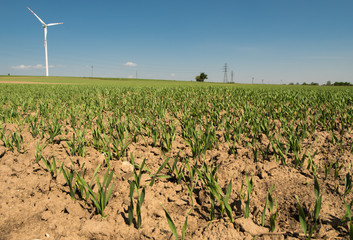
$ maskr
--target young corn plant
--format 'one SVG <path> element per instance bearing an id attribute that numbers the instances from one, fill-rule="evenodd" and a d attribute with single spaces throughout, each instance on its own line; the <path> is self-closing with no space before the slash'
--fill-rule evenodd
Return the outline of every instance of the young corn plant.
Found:
<path id="1" fill-rule="evenodd" d="M 158 126 L 154 126 L 151 131 L 150 133 L 152 138 L 152 147 L 156 147 L 157 146 L 157 142 L 160 137 L 160 128 L 159 130 Z"/>
<path id="2" fill-rule="evenodd" d="M 328 164 L 327 161 L 326 159 L 324 167 L 324 172 L 325 174 L 324 179 L 326 180 L 328 176 L 333 168 L 334 161 L 333 163 L 332 159 Z"/>
<path id="3" fill-rule="evenodd" d="M 36 147 L 35 162 L 38 163 L 42 158 L 42 154 L 44 149 L 48 144 L 43 145 L 39 145 L 39 141 L 37 141 Z"/>
<path id="4" fill-rule="evenodd" d="M 138 229 L 142 226 L 141 208 L 144 201 L 145 195 L 145 187 L 142 187 L 142 189 L 140 193 L 141 183 L 141 178 L 143 170 L 145 164 L 145 160 L 144 159 L 139 169 L 139 173 L 137 173 L 137 165 L 135 164 L 133 156 L 131 154 L 131 159 L 134 169 L 134 180 L 130 182 L 130 190 L 129 195 L 130 201 L 130 205 L 128 208 L 128 215 L 129 225 L 133 224 L 134 218 L 134 210 L 136 211 L 136 215 L 135 224 L 137 229 Z M 134 192 L 136 192 L 137 196 L 137 202 L 135 207 L 134 203 Z"/>
<path id="5" fill-rule="evenodd" d="M 184 180 L 186 184 L 186 185 L 192 205 L 194 208 L 194 203 L 193 194 L 194 190 L 199 179 L 199 175 L 197 173 L 197 169 L 196 162 L 194 166 L 190 166 L 190 163 L 188 159 L 186 159 L 185 165 L 187 169 L 186 173 L 184 175 Z M 194 180 L 195 176 L 197 178 Z"/>
<path id="6" fill-rule="evenodd" d="M 50 158 L 53 160 L 50 161 L 49 159 L 45 159 L 44 157 L 41 158 L 45 166 L 49 172 L 52 178 L 55 180 L 57 176 L 57 165 L 58 165 L 54 155 Z"/>
<path id="7" fill-rule="evenodd" d="M 168 212 L 163 205 L 161 206 L 163 207 L 168 223 L 168 224 L 171 230 L 173 235 L 174 235 L 175 240 L 177 240 L 179 239 L 176 227 L 171 217 Z M 185 238 L 186 231 L 188 222 L 188 217 L 191 212 L 194 209 L 191 209 L 188 213 L 185 219 L 182 231 L 182 235 L 181 239 L 184 240 Z"/>
<path id="8" fill-rule="evenodd" d="M 350 240 L 353 240 L 353 219 L 352 215 L 353 215 L 351 210 L 353 205 L 353 200 L 348 204 L 345 202 L 344 201 L 345 207 L 346 209 L 345 214 L 341 221 L 343 223 L 347 223 L 348 227 L 348 229 Z"/>
<path id="9" fill-rule="evenodd" d="M 171 122 L 166 126 L 164 130 L 161 134 L 160 145 L 163 152 L 169 152 L 172 148 L 172 144 L 176 136 L 176 129 L 173 123 Z"/>
<path id="10" fill-rule="evenodd" d="M 314 232 L 316 230 L 319 218 L 319 214 L 321 209 L 322 196 L 320 192 L 320 188 L 316 175 L 314 175 L 314 191 L 316 200 L 315 202 L 315 206 L 312 213 L 310 213 L 310 209 L 303 209 L 302 205 L 300 203 L 299 199 L 297 195 L 295 195 L 296 200 L 297 200 L 299 211 L 299 220 L 306 239 L 311 239 Z"/>
<path id="11" fill-rule="evenodd" d="M 300 159 L 299 155 L 299 151 L 294 150 L 293 153 L 294 151 L 294 162 L 295 168 L 299 168 L 297 167 L 303 168 L 305 160 L 306 156 L 307 158 L 306 152 L 305 152 Z"/>
<path id="12" fill-rule="evenodd" d="M 275 186 L 273 184 L 269 191 L 267 196 L 263 212 L 262 213 L 262 226 L 264 226 L 265 222 L 265 217 L 267 208 L 269 208 L 270 214 L 270 228 L 271 232 L 274 232 L 276 225 L 276 221 L 278 210 L 278 206 L 277 201 L 275 197 L 274 196 L 273 198 L 271 193 Z M 274 204 L 276 208 L 276 211 L 274 211 Z"/>
<path id="13" fill-rule="evenodd" d="M 120 137 L 114 137 L 113 140 L 113 147 L 115 154 L 117 158 L 117 159 L 121 159 L 124 155 L 126 152 L 128 146 L 130 145 L 131 141 L 132 140 L 128 140 L 128 135 L 125 135 L 127 136 L 122 138 Z"/>
<path id="14" fill-rule="evenodd" d="M 250 206 L 250 197 L 253 186 L 253 184 L 252 177 L 249 181 L 247 174 L 245 177 L 246 177 L 247 190 L 248 196 L 247 200 L 245 204 L 244 214 L 244 218 L 249 218 Z"/>
<path id="15" fill-rule="evenodd" d="M 11 137 L 12 139 L 13 144 L 17 149 L 18 152 L 21 152 L 21 145 L 23 142 L 23 138 L 21 134 L 16 131 L 16 132 L 13 133 Z"/>
<path id="16" fill-rule="evenodd" d="M 289 149 L 289 147 L 285 148 L 285 144 L 284 144 L 280 141 L 282 138 L 280 134 L 279 139 L 275 139 L 276 143 L 276 145 L 273 145 L 273 149 L 275 154 L 276 160 L 278 162 L 280 161 L 282 165 L 286 166 L 286 157 L 288 153 Z"/>
<path id="17" fill-rule="evenodd" d="M 217 181 L 217 177 L 216 174 L 218 167 L 218 166 L 213 167 L 211 166 L 209 167 L 204 161 L 204 163 L 201 169 L 195 169 L 200 178 L 204 183 L 210 192 L 211 207 L 210 208 L 210 219 L 214 221 L 215 215 L 215 209 L 216 209 L 215 205 L 216 199 L 217 199 L 220 205 L 219 208 L 221 217 L 225 216 L 224 215 L 224 209 L 230 221 L 233 222 L 233 219 L 232 210 L 229 204 L 230 192 L 231 194 L 232 186 L 232 180 L 229 182 L 226 193 L 224 194 Z"/>
<path id="18" fill-rule="evenodd" d="M 64 166 L 64 162 L 63 162 L 60 169 L 63 174 L 65 181 L 69 188 L 69 192 L 72 199 L 73 200 L 75 199 L 76 187 L 74 180 L 73 182 L 75 172 L 72 165 L 71 166 L 69 169 L 64 169 L 68 167 Z"/>
<path id="19" fill-rule="evenodd" d="M 92 189 L 93 188 L 93 184 L 97 174 L 101 165 L 99 163 L 94 172 L 90 183 L 88 185 L 84 178 L 86 174 L 86 171 L 85 164 L 83 164 L 79 172 L 75 171 L 76 177 L 76 181 L 75 185 L 79 192 L 81 198 L 85 200 L 87 203 L 89 200 L 89 194 L 88 187 Z"/>
<path id="20" fill-rule="evenodd" d="M 109 168 L 108 168 L 104 176 L 104 178 L 102 184 L 101 184 L 98 175 L 96 178 L 97 187 L 98 187 L 97 193 L 96 195 L 91 187 L 91 186 L 86 183 L 86 187 L 93 203 L 94 203 L 97 213 L 102 214 L 100 215 L 104 218 L 107 216 L 104 211 L 108 203 L 111 196 L 114 184 L 112 181 L 114 172 L 112 169 L 110 172 Z"/>
<path id="21" fill-rule="evenodd" d="M 71 156 L 78 156 L 85 157 L 86 155 L 86 144 L 85 135 L 85 131 L 78 131 L 75 130 L 74 134 L 73 132 L 73 136 L 72 139 L 66 142 L 68 147 L 69 147 L 69 152 Z"/>
<path id="22" fill-rule="evenodd" d="M 14 152 L 15 149 L 14 144 L 11 138 L 9 137 L 11 136 L 6 136 L 4 133 L 4 137 L 3 135 L 2 139 L 6 148 L 10 149 L 10 151 Z"/>
<path id="23" fill-rule="evenodd" d="M 33 117 L 29 117 L 29 130 L 33 138 L 37 137 L 39 134 L 39 127 L 40 127 L 38 123 L 38 117 L 37 115 Z"/>
<path id="24" fill-rule="evenodd" d="M 52 124 L 48 123 L 48 127 L 47 131 L 49 135 L 49 142 L 52 143 L 54 142 L 54 138 L 62 133 L 61 126 L 62 128 L 62 126 L 59 120 L 57 119 L 53 120 L 52 119 Z"/>
<path id="25" fill-rule="evenodd" d="M 339 160 L 337 159 L 334 166 L 334 176 L 335 186 L 335 190 L 338 194 L 339 190 L 339 184 L 338 180 L 339 182 L 340 171 L 342 170 L 343 166 L 343 164 L 339 164 Z"/>
<path id="26" fill-rule="evenodd" d="M 170 158 L 166 158 L 162 165 L 159 167 L 155 174 L 151 175 L 151 180 L 149 185 L 152 187 L 154 183 L 156 178 L 168 178 L 171 176 L 167 175 L 163 175 L 159 174 L 164 168 L 168 163 Z"/>
<path id="27" fill-rule="evenodd" d="M 182 165 L 179 168 L 177 165 L 179 157 L 179 154 L 177 154 L 177 155 L 174 159 L 172 166 L 169 165 L 169 162 L 167 165 L 169 169 L 170 174 L 174 175 L 173 176 L 173 180 L 174 178 L 179 185 L 181 181 L 184 177 L 185 171 L 185 167 L 184 160 Z"/>
<path id="28" fill-rule="evenodd" d="M 313 162 L 313 158 L 317 155 L 317 149 L 312 155 L 308 154 L 307 156 L 308 158 L 308 162 L 307 169 L 310 170 L 310 167 L 314 173 L 315 176 L 316 174 L 315 175 L 316 170 L 316 166 L 314 160 Z"/>

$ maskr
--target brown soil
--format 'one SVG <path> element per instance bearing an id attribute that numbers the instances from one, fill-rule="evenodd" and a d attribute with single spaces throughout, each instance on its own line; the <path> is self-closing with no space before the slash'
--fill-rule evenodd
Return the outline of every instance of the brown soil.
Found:
<path id="1" fill-rule="evenodd" d="M 191 155 L 190 147 L 178 135 L 173 143 L 173 149 L 164 156 L 159 148 L 148 145 L 141 139 L 129 146 L 126 156 L 121 160 L 111 160 L 111 167 L 115 172 L 113 193 L 105 211 L 108 216 L 104 219 L 94 212 L 93 206 L 80 199 L 72 200 L 62 174 L 58 174 L 57 180 L 52 179 L 42 162 L 35 164 L 36 142 L 46 143 L 39 138 L 33 139 L 26 124 L 21 131 L 24 141 L 22 150 L 12 152 L 0 142 L 0 225 L 0 239 L 174 239 L 161 204 L 166 208 L 175 223 L 180 237 L 185 219 L 192 206 L 185 184 L 178 184 L 171 179 L 157 178 L 155 184 L 150 188 L 149 183 L 150 177 L 146 171 L 142 176 L 142 181 L 146 188 L 146 196 L 142 208 L 142 225 L 140 229 L 128 225 L 129 182 L 133 177 L 130 154 L 134 155 L 135 162 L 141 164 L 144 158 L 149 169 L 154 174 L 167 156 L 175 156 L 180 152 L 180 157 Z M 233 210 L 234 222 L 230 223 L 225 214 L 223 218 L 216 214 L 216 220 L 210 221 L 210 201 L 209 192 L 197 185 L 193 199 L 196 206 L 189 216 L 186 234 L 186 239 L 249 239 L 261 239 L 304 239 L 298 218 L 298 206 L 295 198 L 296 194 L 304 205 L 313 208 L 314 200 L 314 179 L 307 169 L 296 170 L 290 162 L 292 156 L 288 155 L 288 165 L 284 166 L 275 160 L 273 154 L 268 161 L 261 159 L 254 163 L 252 150 L 245 144 L 237 144 L 235 155 L 229 152 L 230 144 L 220 141 L 218 149 L 207 151 L 203 161 L 220 165 L 217 172 L 219 185 L 225 190 L 230 180 L 234 183 L 229 202 Z M 314 160 L 318 167 L 318 175 L 322 193 L 322 206 L 318 228 L 314 235 L 315 239 L 348 239 L 348 226 L 340 222 L 345 210 L 342 197 L 334 189 L 333 171 L 325 181 L 323 177 L 325 157 L 332 159 L 339 158 L 347 170 L 353 156 L 347 146 L 342 153 L 330 141 L 330 134 L 323 132 L 317 132 L 312 140 L 304 143 L 304 148 L 318 150 Z M 44 157 L 48 158 L 54 155 L 57 160 L 69 166 L 72 160 L 76 167 L 85 165 L 87 169 L 87 178 L 90 179 L 96 166 L 104 161 L 104 155 L 93 148 L 88 147 L 86 158 L 70 156 L 66 142 L 62 140 L 69 136 L 59 136 L 53 144 L 49 144 L 44 150 Z M 273 193 L 278 203 L 277 227 L 274 233 L 269 233 L 269 212 L 266 213 L 266 225 L 261 227 L 261 216 L 268 190 L 275 183 Z M 253 179 L 253 189 L 250 199 L 250 216 L 247 220 L 243 216 L 246 198 L 240 197 L 246 193 L 245 174 Z M 347 172 L 341 172 L 339 178 L 338 192 L 342 193 L 344 185 L 344 177 Z M 6 124 L 6 129 L 11 130 L 19 129 L 16 124 Z M 348 146 L 351 136 L 346 135 L 344 143 Z M 263 144 L 269 143 L 267 139 L 262 138 Z M 98 174 L 102 180 L 104 170 Z M 345 199 L 351 202 L 352 194 Z M 161 173 L 167 174 L 167 167 Z"/>
<path id="2" fill-rule="evenodd" d="M 0 81 L 0 85 L 1 83 L 6 84 L 55 84 L 53 85 L 61 84 L 59 85 L 65 84 L 63 85 L 68 84 L 72 84 L 70 83 L 58 83 L 42 82 L 35 82 L 19 81 Z"/>

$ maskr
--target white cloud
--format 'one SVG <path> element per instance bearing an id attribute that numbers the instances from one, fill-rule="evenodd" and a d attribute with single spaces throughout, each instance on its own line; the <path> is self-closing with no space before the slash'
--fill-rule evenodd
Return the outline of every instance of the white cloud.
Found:
<path id="1" fill-rule="evenodd" d="M 171 73 L 171 77 L 175 77 L 175 73 Z"/>
<path id="2" fill-rule="evenodd" d="M 22 65 L 13 66 L 10 68 L 15 69 L 23 70 L 34 69 L 45 69 L 45 66 L 41 64 L 31 65 L 26 65 L 20 64 Z M 49 68 L 54 68 L 54 66 L 53 65 L 49 65 Z"/>
<path id="3" fill-rule="evenodd" d="M 135 67 L 137 66 L 137 64 L 133 62 L 126 62 L 124 65 L 124 66 Z"/>

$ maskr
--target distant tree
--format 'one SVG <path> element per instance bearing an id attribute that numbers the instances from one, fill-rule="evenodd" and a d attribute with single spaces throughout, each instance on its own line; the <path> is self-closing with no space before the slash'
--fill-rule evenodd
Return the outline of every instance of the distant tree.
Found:
<path id="1" fill-rule="evenodd" d="M 305 82 L 301 85 L 307 85 L 307 83 Z"/>
<path id="2" fill-rule="evenodd" d="M 327 81 L 326 85 L 329 86 L 331 86 L 331 81 Z"/>
<path id="3" fill-rule="evenodd" d="M 313 82 L 311 82 L 310 85 L 318 86 L 320 84 Z"/>
<path id="4" fill-rule="evenodd" d="M 206 78 L 207 80 L 208 78 L 207 73 L 206 75 L 203 71 L 201 74 L 195 77 L 196 81 L 199 82 L 204 82 Z"/>
<path id="5" fill-rule="evenodd" d="M 295 84 L 291 82 L 290 84 L 289 82 L 289 85 L 293 85 Z"/>
<path id="6" fill-rule="evenodd" d="M 332 85 L 337 86 L 351 86 L 352 84 L 348 82 L 334 82 L 334 84 Z"/>

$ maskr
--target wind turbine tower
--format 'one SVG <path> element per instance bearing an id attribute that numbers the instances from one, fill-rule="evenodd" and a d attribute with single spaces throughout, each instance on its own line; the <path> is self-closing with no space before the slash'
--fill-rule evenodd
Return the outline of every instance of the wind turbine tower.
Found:
<path id="1" fill-rule="evenodd" d="M 45 53 L 46 69 L 46 76 L 49 76 L 48 65 L 48 61 L 47 44 L 47 27 L 56 25 L 63 24 L 62 22 L 58 23 L 51 23 L 47 24 L 42 20 L 28 7 L 27 7 L 37 18 L 42 24 L 44 31 L 44 41 Z"/>

